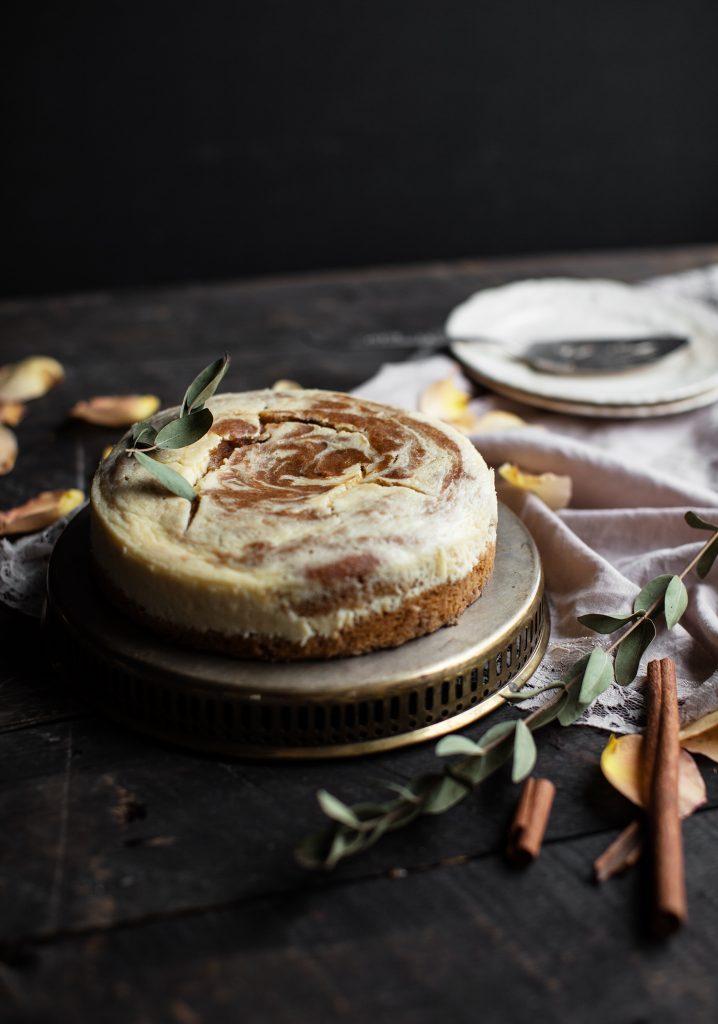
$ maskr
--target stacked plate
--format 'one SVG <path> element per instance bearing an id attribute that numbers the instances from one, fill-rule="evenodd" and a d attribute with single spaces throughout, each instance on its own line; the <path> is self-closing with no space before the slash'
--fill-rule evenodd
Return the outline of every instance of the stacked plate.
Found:
<path id="1" fill-rule="evenodd" d="M 718 313 L 697 301 L 666 295 L 647 286 L 630 286 L 606 280 L 543 279 L 526 281 L 480 292 L 455 309 L 447 321 L 446 332 L 452 339 L 451 350 L 472 376 L 488 388 L 522 402 L 550 410 L 586 416 L 638 418 L 667 415 L 692 410 L 718 401 Z M 657 361 L 608 373 L 561 375 L 540 371 L 521 361 L 519 352 L 528 344 L 541 340 L 635 338 L 661 334 L 684 336 L 690 343 Z"/>

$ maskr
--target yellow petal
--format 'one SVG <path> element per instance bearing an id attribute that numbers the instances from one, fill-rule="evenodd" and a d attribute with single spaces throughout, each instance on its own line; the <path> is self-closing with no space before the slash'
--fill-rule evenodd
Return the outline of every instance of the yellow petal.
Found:
<path id="1" fill-rule="evenodd" d="M 714 711 L 691 723 L 682 729 L 680 733 L 681 746 L 687 750 L 704 755 L 714 761 L 718 762 L 718 711 Z"/>
<path id="2" fill-rule="evenodd" d="M 23 418 L 26 410 L 23 403 L 16 401 L 0 401 L 0 423 L 10 426 L 16 426 Z"/>
<path id="3" fill-rule="evenodd" d="M 108 444 L 103 450 L 101 457 L 101 461 L 103 461 L 110 455 L 113 450 L 113 446 Z"/>
<path id="4" fill-rule="evenodd" d="M 457 387 L 453 376 L 435 382 L 428 386 L 422 393 L 419 400 L 419 410 L 426 415 L 450 422 L 461 419 L 465 414 L 470 398 L 468 394 Z"/>
<path id="5" fill-rule="evenodd" d="M 9 473 L 15 465 L 18 451 L 17 441 L 15 435 L 11 430 L 0 424 L 0 476 Z"/>
<path id="6" fill-rule="evenodd" d="M 68 489 L 42 492 L 22 505 L 5 511 L 0 511 L 0 535 L 19 534 L 41 529 L 64 517 L 86 500 L 84 493 L 76 489 Z"/>
<path id="7" fill-rule="evenodd" d="M 49 357 L 35 356 L 7 366 L 0 368 L 0 400 L 22 402 L 42 396 L 63 379 L 65 370 L 58 361 Z"/>
<path id="8" fill-rule="evenodd" d="M 637 806 L 644 806 L 641 772 L 641 757 L 643 737 L 636 734 L 630 734 L 618 738 L 611 736 L 601 755 L 601 768 L 604 775 L 611 785 Z M 705 785 L 694 760 L 686 751 L 682 749 L 679 764 L 679 808 L 681 817 L 686 817 L 707 801 Z"/>
<path id="9" fill-rule="evenodd" d="M 125 395 L 123 396 L 97 396 L 89 400 L 76 403 L 70 411 L 70 416 L 98 425 L 113 427 L 129 426 L 152 415 L 160 407 L 160 398 L 150 395 Z"/>
<path id="10" fill-rule="evenodd" d="M 554 511 L 565 508 L 569 505 L 572 493 L 572 479 L 568 476 L 561 476 L 548 472 L 536 475 L 522 471 L 515 465 L 506 462 L 498 470 L 500 476 L 513 486 L 533 493 Z"/>
<path id="11" fill-rule="evenodd" d="M 473 432 L 482 434 L 509 430 L 520 429 L 526 427 L 527 423 L 519 416 L 510 412 L 502 410 L 494 410 L 475 418 Z"/>

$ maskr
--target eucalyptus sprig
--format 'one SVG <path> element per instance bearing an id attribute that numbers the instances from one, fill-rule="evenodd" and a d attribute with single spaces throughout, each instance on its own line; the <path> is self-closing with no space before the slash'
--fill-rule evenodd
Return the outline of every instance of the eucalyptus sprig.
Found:
<path id="1" fill-rule="evenodd" d="M 126 448 L 126 453 L 133 457 L 171 492 L 193 503 L 196 497 L 194 488 L 184 477 L 169 466 L 150 457 L 149 453 L 156 450 L 180 449 L 199 441 L 210 429 L 214 420 L 211 411 L 205 407 L 206 401 L 213 395 L 227 371 L 230 360 L 226 354 L 203 369 L 186 390 L 178 417 L 168 422 L 158 430 L 148 421 L 136 422 L 131 429 L 131 447 Z"/>
<path id="2" fill-rule="evenodd" d="M 421 815 L 434 815 L 449 811 L 510 758 L 512 762 L 511 778 L 514 783 L 522 782 L 532 771 L 538 755 L 533 733 L 556 719 L 562 726 L 571 725 L 615 681 L 625 686 L 635 678 L 641 657 L 656 635 L 656 620 L 662 613 L 670 630 L 677 624 L 688 606 L 688 595 L 683 580 L 694 568 L 701 579 L 707 575 L 718 556 L 718 524 L 707 522 L 692 511 L 684 516 L 689 526 L 712 532 L 712 536 L 678 575 L 661 575 L 648 582 L 638 594 L 630 614 L 617 616 L 595 614 L 579 616 L 579 622 L 600 633 L 624 632 L 606 648 L 598 646 L 574 664 L 561 679 L 537 689 L 516 691 L 505 696 L 509 702 L 518 704 L 546 691 L 557 690 L 556 695 L 524 718 L 501 722 L 489 728 L 476 742 L 463 735 L 450 735 L 441 739 L 434 750 L 438 757 L 462 756 L 439 772 L 417 776 L 403 786 L 391 786 L 397 795 L 387 801 L 349 806 L 323 789 L 318 794 L 318 803 L 332 823 L 319 833 L 307 836 L 296 851 L 297 860 L 303 867 L 331 869 L 343 859 L 370 848 L 386 833 L 403 827 Z"/>

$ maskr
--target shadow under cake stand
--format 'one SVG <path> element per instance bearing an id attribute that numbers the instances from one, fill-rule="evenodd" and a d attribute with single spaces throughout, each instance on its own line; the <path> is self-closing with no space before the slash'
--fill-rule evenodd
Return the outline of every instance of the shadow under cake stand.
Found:
<path id="1" fill-rule="evenodd" d="M 103 596 L 91 577 L 88 509 L 78 514 L 68 525 L 55 546 L 50 562 L 45 623 L 54 659 L 87 703 L 110 718 L 161 740 L 215 754 L 269 758 L 307 758 L 353 756 L 420 742 L 461 728 L 499 706 L 507 687 L 522 687 L 538 666 L 548 643 L 549 625 L 539 553 L 528 531 L 511 511 L 500 505 L 496 559 L 493 574 L 481 597 L 452 625 L 398 647 L 355 657 L 299 662 L 258 661 L 189 650 L 159 636 L 124 617 Z"/>

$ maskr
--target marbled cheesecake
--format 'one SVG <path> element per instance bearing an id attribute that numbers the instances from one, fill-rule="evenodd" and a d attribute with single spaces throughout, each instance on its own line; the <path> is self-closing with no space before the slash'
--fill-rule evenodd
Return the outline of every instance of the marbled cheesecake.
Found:
<path id="1" fill-rule="evenodd" d="M 125 452 L 130 438 L 124 438 L 98 468 L 92 487 L 92 550 L 97 579 L 113 600 L 139 621 L 191 645 L 244 657 L 288 659 L 352 655 L 399 644 L 453 622 L 479 595 L 493 568 L 496 536 L 497 505 L 492 473 L 469 440 L 442 422 L 344 394 L 300 389 L 258 391 L 217 396 L 207 403 L 214 416 L 213 428 L 199 441 L 181 450 L 153 453 L 189 480 L 198 496 L 193 504 L 170 493 Z M 157 428 L 178 414 L 170 409 L 152 418 Z"/>

